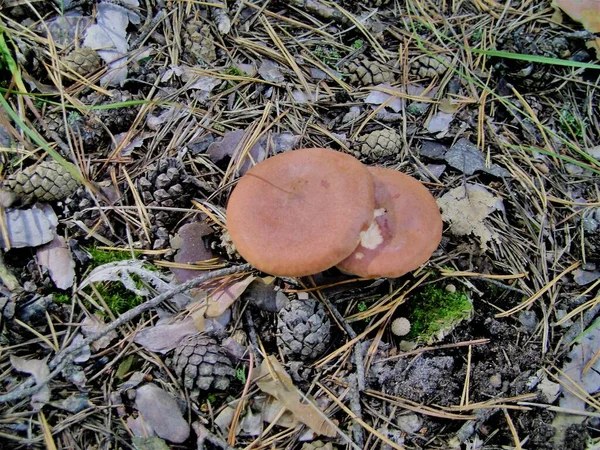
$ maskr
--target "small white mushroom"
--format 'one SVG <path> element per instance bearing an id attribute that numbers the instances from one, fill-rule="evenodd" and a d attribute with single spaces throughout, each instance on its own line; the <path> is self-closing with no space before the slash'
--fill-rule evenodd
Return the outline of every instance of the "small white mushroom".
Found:
<path id="1" fill-rule="evenodd" d="M 408 319 L 404 317 L 401 317 L 394 320 L 391 325 L 391 330 L 394 335 L 399 336 L 404 336 L 409 333 L 411 329 L 411 325 Z"/>

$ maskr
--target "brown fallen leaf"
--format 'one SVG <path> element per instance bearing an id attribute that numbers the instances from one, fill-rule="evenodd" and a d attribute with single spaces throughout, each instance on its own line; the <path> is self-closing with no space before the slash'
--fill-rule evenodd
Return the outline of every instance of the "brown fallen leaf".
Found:
<path id="1" fill-rule="evenodd" d="M 135 406 L 157 435 L 166 440 L 176 443 L 182 443 L 189 437 L 190 431 L 190 426 L 184 418 L 175 397 L 154 384 L 146 384 L 136 390 Z"/>
<path id="2" fill-rule="evenodd" d="M 249 285 L 257 277 L 253 276 L 249 276 L 241 280 L 229 285 L 217 291 L 216 293 L 209 295 L 207 307 L 204 316 L 208 318 L 221 316 L 244 292 Z"/>
<path id="3" fill-rule="evenodd" d="M 316 434 L 331 437 L 336 437 L 336 429 L 328 422 L 325 414 L 318 406 L 308 399 L 306 403 L 302 400 L 307 398 L 295 387 L 292 380 L 283 367 L 275 357 L 270 354 L 262 363 L 255 379 L 258 386 L 262 391 L 274 397 L 300 421 L 306 425 Z"/>
<path id="4" fill-rule="evenodd" d="M 37 384 L 38 384 L 44 381 L 49 377 L 50 371 L 47 363 L 48 357 L 40 360 L 38 359 L 25 359 L 14 355 L 10 355 L 10 360 L 11 364 L 15 370 L 29 374 L 33 376 Z M 31 404 L 36 410 L 41 408 L 45 403 L 49 402 L 51 394 L 50 387 L 46 385 L 31 397 Z"/>
<path id="5" fill-rule="evenodd" d="M 134 342 L 148 350 L 154 352 L 164 354 L 171 351 L 187 338 L 199 332 L 193 319 L 189 317 L 174 323 L 159 323 L 151 327 L 146 328 L 138 332 L 134 338 Z"/>
<path id="6" fill-rule="evenodd" d="M 107 326 L 102 317 L 99 315 L 89 316 L 84 319 L 81 325 L 82 331 L 86 337 L 95 333 L 102 332 Z M 107 347 L 113 339 L 115 339 L 119 336 L 115 330 L 109 332 L 102 337 L 98 339 L 91 344 L 91 348 L 95 351 L 98 351 Z"/>
<path id="7" fill-rule="evenodd" d="M 73 286 L 75 275 L 75 264 L 69 247 L 63 237 L 56 235 L 52 241 L 38 248 L 36 254 L 36 258 L 39 265 L 47 267 L 50 276 L 58 289 L 67 289 Z"/>
<path id="8" fill-rule="evenodd" d="M 554 0 L 552 4 L 555 8 L 559 8 L 574 20 L 580 22 L 586 30 L 592 33 L 600 33 L 600 3 L 596 0 Z"/>

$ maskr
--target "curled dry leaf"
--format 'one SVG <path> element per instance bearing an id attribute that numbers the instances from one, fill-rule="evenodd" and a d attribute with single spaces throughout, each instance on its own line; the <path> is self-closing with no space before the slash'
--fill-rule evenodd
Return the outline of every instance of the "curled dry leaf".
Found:
<path id="1" fill-rule="evenodd" d="M 193 222 L 183 225 L 178 231 L 177 236 L 179 239 L 179 249 L 174 259 L 175 263 L 186 264 L 193 264 L 202 261 L 208 260 L 214 257 L 212 250 L 205 245 L 203 237 L 209 235 L 213 232 L 210 226 L 202 222 Z M 184 282 L 194 278 L 200 274 L 198 270 L 178 268 L 173 267 L 171 270 L 179 282 Z"/>
<path id="2" fill-rule="evenodd" d="M 40 360 L 38 359 L 25 359 L 14 355 L 10 355 L 10 360 L 11 364 L 15 370 L 29 374 L 34 377 L 36 384 L 39 384 L 47 379 L 50 373 L 47 363 L 48 357 Z M 49 387 L 46 384 L 42 389 L 33 395 L 31 400 L 31 404 L 35 409 L 39 409 L 50 400 L 51 392 Z"/>
<path id="3" fill-rule="evenodd" d="M 92 316 L 89 316 L 84 319 L 81 326 L 83 334 L 87 337 L 93 334 L 102 332 L 107 326 L 100 315 L 96 315 Z M 112 330 L 105 335 L 93 342 L 91 346 L 94 351 L 97 351 L 107 347 L 114 338 L 115 340 L 118 336 L 116 331 Z"/>
<path id="4" fill-rule="evenodd" d="M 494 211 L 504 211 L 504 206 L 502 200 L 491 193 L 483 186 L 476 184 L 465 184 L 449 191 L 440 198 L 437 202 L 442 211 L 442 216 L 443 220 L 449 223 L 451 232 L 457 236 L 465 236 L 471 234 L 479 237 L 482 251 L 487 250 L 488 246 L 487 244 L 493 240 L 499 241 L 499 235 L 490 227 L 485 223 L 485 219 Z"/>
<path id="5" fill-rule="evenodd" d="M 75 276 L 75 263 L 68 245 L 63 237 L 56 235 L 52 241 L 37 249 L 36 255 L 38 264 L 44 266 L 48 269 L 50 276 L 58 289 L 68 289 L 73 285 Z"/>
<path id="6" fill-rule="evenodd" d="M 300 421 L 306 425 L 316 434 L 331 437 L 336 436 L 336 430 L 328 421 L 324 412 L 314 403 L 299 391 L 294 385 L 292 380 L 283 367 L 275 357 L 270 355 L 262 363 L 256 377 L 256 383 L 262 391 L 274 397 Z"/>
<path id="7" fill-rule="evenodd" d="M 41 208 L 36 205 L 29 209 L 10 209 L 5 212 L 6 218 L 6 228 L 9 241 L 11 248 L 36 247 L 48 243 L 54 239 L 58 219 L 53 210 L 49 205 L 45 205 Z M 9 246 L 4 240 L 3 234 L 0 234 L 0 245 L 5 248 Z"/>
<path id="8" fill-rule="evenodd" d="M 108 64 L 109 70 L 101 79 L 101 85 L 119 86 L 127 79 L 127 60 L 126 55 L 128 50 L 127 35 L 126 29 L 130 21 L 134 23 L 139 23 L 139 17 L 121 6 L 106 2 L 100 2 L 97 6 L 97 23 L 91 26 L 86 30 L 84 42 L 84 46 L 96 50 L 102 59 Z M 122 0 L 135 7 L 139 5 L 138 0 Z"/>
<path id="9" fill-rule="evenodd" d="M 190 426 L 185 420 L 174 396 L 153 384 L 146 384 L 136 390 L 135 406 L 157 435 L 162 438 L 175 443 L 182 443 L 189 437 L 190 431 Z"/>

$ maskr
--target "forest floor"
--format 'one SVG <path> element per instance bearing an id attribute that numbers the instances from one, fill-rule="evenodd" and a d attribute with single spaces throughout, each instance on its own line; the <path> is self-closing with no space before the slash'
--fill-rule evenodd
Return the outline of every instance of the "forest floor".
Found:
<path id="1" fill-rule="evenodd" d="M 248 448 L 259 449 L 600 449 L 600 116 L 597 9 L 563 16 L 547 1 L 376 0 L 198 1 L 8 1 L 0 2 L 0 134 L 2 153 L 0 292 L 0 448 L 82 449 Z M 238 178 L 254 164 L 276 154 L 306 147 L 326 147 L 353 155 L 367 165 L 393 168 L 418 178 L 436 198 L 444 221 L 442 242 L 426 265 L 400 278 L 368 280 L 345 275 L 335 269 L 303 278 L 272 277 L 248 267 L 233 247 L 226 229 L 226 202 Z M 322 352 L 300 359 L 282 345 L 282 309 L 291 304 L 328 327 Z M 392 333 L 392 322 L 407 317 L 412 330 L 402 337 Z"/>

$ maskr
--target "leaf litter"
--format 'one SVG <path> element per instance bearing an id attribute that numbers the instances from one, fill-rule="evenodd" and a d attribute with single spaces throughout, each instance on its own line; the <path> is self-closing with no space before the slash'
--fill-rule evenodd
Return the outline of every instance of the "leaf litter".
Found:
<path id="1" fill-rule="evenodd" d="M 80 347 L 88 334 L 76 328 L 100 311 L 98 332 L 120 316 L 102 305 L 95 291 L 144 296 L 144 301 L 178 286 L 167 273 L 178 247 L 168 245 L 182 225 L 201 221 L 212 231 L 196 240 L 225 266 L 241 262 L 227 237 L 224 207 L 236 178 L 258 160 L 300 147 L 319 146 L 354 153 L 361 136 L 386 127 L 397 131 L 406 143 L 402 152 L 370 163 L 420 175 L 444 207 L 446 226 L 443 243 L 424 269 L 399 280 L 356 281 L 332 271 L 306 281 L 258 276 L 243 290 L 247 274 L 212 282 L 119 325 L 118 334 L 82 347 L 51 384 L 52 401 L 43 411 L 49 421 L 30 420 L 27 401 L 3 403 L 2 438 L 13 448 L 41 446 L 51 435 L 59 447 L 66 441 L 82 448 L 113 435 L 136 448 L 168 445 L 137 410 L 132 392 L 150 382 L 187 400 L 185 419 L 195 430 L 185 443 L 221 447 L 225 440 L 238 449 L 257 442 L 279 448 L 333 448 L 343 440 L 354 448 L 421 447 L 451 448 L 514 447 L 582 449 L 596 438 L 594 395 L 563 435 L 553 435 L 552 419 L 565 412 L 556 396 L 558 369 L 573 370 L 571 356 L 590 360 L 591 342 L 572 341 L 597 319 L 598 226 L 589 212 L 598 207 L 596 163 L 591 159 L 599 146 L 594 71 L 576 66 L 592 62 L 598 38 L 586 31 L 591 17 L 545 23 L 550 15 L 522 3 L 474 5 L 458 4 L 439 21 L 440 8 L 434 1 L 319 4 L 293 0 L 275 4 L 243 2 L 230 10 L 223 2 L 167 3 L 123 3 L 109 16 L 111 2 L 95 2 L 57 15 L 50 2 L 33 2 L 41 17 L 32 25 L 22 4 L 5 8 L 5 58 L 15 55 L 14 90 L 3 96 L 9 114 L 1 124 L 7 176 L 20 165 L 34 164 L 40 154 L 56 149 L 82 170 L 91 188 L 68 199 L 73 211 L 64 214 L 60 201 L 52 205 L 58 220 L 30 233 L 41 215 L 3 203 L 6 213 L 31 217 L 23 222 L 10 222 L 9 235 L 24 226 L 34 238 L 3 254 L 8 270 L 15 272 L 21 287 L 0 296 L 2 363 L 9 369 L 10 353 L 38 361 L 63 342 Z M 295 385 L 295 414 L 274 397 L 252 388 L 243 395 L 250 354 L 256 359 L 253 380 L 265 355 L 277 355 L 275 323 L 279 304 L 307 287 L 338 308 L 345 333 L 337 333 L 322 361 L 280 361 Z M 422 290 L 421 277 L 439 295 L 456 289 L 473 299 L 474 319 L 426 348 L 416 340 L 412 348 L 381 331 Z M 203 331 L 235 355 L 237 377 L 226 392 L 193 393 L 165 371 L 162 363 L 183 338 Z M 31 261 L 38 247 L 59 234 L 78 255 L 72 292 L 58 290 L 48 271 Z M 125 56 L 84 77 L 63 76 L 62 58 L 84 45 L 87 30 L 96 26 L 99 49 Z M 341 427 L 338 436 L 309 443 L 316 433 L 300 431 L 300 416 L 313 414 L 314 427 L 322 425 L 319 411 L 306 409 L 305 393 L 312 392 L 323 403 L 321 384 L 341 403 L 320 411 Z M 88 283 L 90 257 L 98 243 L 139 255 L 140 261 L 97 270 Z M 418 374 L 435 361 L 451 360 L 442 377 L 431 377 L 433 398 L 421 401 Z M 146 166 L 167 157 L 176 158 L 182 167 L 179 177 L 150 179 Z M 392 74 L 387 84 L 352 82 L 351 63 L 377 77 L 375 62 Z M 403 383 L 375 376 L 373 360 L 395 358 L 382 366 Z M 37 114 L 49 125 L 32 131 L 49 145 L 32 138 L 27 128 Z M 430 61 L 453 52 L 452 70 L 442 70 Z M 107 204 L 94 184 L 109 184 L 116 194 Z M 13 368 L 2 388 L 10 395 L 20 379 Z M 211 420 L 227 410 L 228 426 L 221 431 Z M 233 292 L 216 300 L 209 296 L 219 286 L 230 286 Z M 81 391 L 89 393 L 90 406 L 81 398 L 68 407 L 67 400 Z M 363 366 L 366 378 L 356 390 L 352 378 Z M 528 301 L 519 314 L 494 317 Z M 21 92 L 29 88 L 49 96 L 35 99 Z M 49 31 L 55 44 L 38 51 Z M 151 196 L 136 181 L 148 176 Z M 192 276 L 202 276 L 209 265 L 198 264 Z M 577 261 L 581 268 L 555 277 Z M 221 317 L 206 317 L 209 303 Z M 419 419 L 408 428 L 407 410 Z M 525 61 L 494 54 L 525 55 Z M 104 398 L 115 414 L 105 416 Z M 585 374 L 574 389 L 587 387 Z M 367 348 L 362 365 L 357 348 Z M 241 154 L 250 139 L 257 145 Z M 558 64 L 537 63 L 540 56 Z M 115 42 L 106 38 L 113 26 Z"/>

